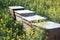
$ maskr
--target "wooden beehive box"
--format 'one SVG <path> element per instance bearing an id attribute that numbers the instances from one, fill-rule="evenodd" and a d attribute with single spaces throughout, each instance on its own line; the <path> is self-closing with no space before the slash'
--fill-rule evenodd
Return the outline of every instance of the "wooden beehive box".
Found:
<path id="1" fill-rule="evenodd" d="M 45 34 L 46 40 L 60 40 L 60 24 L 54 22 L 48 21 L 44 21 L 46 22 L 36 23 L 31 23 L 34 24 L 34 28 L 35 27 L 37 26 L 42 28 L 47 30 L 45 30 Z"/>
<path id="2" fill-rule="evenodd" d="M 25 27 L 29 28 L 32 27 L 31 23 L 37 23 L 42 20 L 46 20 L 46 18 L 38 15 L 32 15 L 34 16 L 23 17 L 23 27 L 27 28 Z"/>
<path id="3" fill-rule="evenodd" d="M 34 11 L 26 10 L 17 10 L 19 11 L 15 11 L 16 19 L 16 20 L 21 22 L 22 24 L 22 20 L 23 18 L 21 17 L 26 17 L 30 16 L 35 15 Z"/>
<path id="4" fill-rule="evenodd" d="M 20 6 L 9 6 L 10 13 L 13 18 L 15 19 L 15 15 L 14 11 L 19 10 L 24 10 L 24 7 Z"/>

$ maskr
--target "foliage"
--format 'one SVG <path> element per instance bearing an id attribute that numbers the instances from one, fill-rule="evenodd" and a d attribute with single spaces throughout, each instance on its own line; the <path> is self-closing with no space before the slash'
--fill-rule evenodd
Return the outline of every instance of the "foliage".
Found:
<path id="1" fill-rule="evenodd" d="M 20 5 L 20 3 L 21 5 L 20 0 L 0 0 L 0 7 L 6 7 L 14 5 Z"/>
<path id="2" fill-rule="evenodd" d="M 9 10 L 7 8 L 3 9 L 1 7 L 0 16 L 0 36 L 4 37 L 1 39 L 4 40 L 10 40 L 14 38 L 16 40 L 16 37 L 24 34 L 25 32 L 23 30 L 22 24 L 20 24 L 20 23 L 16 21 L 14 23 L 14 21 L 10 15 L 6 13 L 9 13 Z M 4 10 L 4 11 L 3 12 L 3 10 Z"/>
<path id="3" fill-rule="evenodd" d="M 31 29 L 29 28 L 27 28 L 26 32 L 26 36 L 24 40 L 46 40 L 45 33 L 45 29 L 43 29 L 39 27 L 34 28 L 32 25 L 32 29 L 30 31 L 27 29 Z"/>
<path id="4" fill-rule="evenodd" d="M 25 31 L 22 26 L 19 22 L 15 21 L 15 24 L 14 21 L 10 15 L 9 13 L 10 13 L 8 8 L 5 7 L 16 5 L 20 5 L 25 7 L 25 9 L 28 9 L 33 10 L 37 13 L 36 14 L 44 16 L 48 18 L 48 20 L 54 21 L 60 23 L 60 0 L 0 0 L 0 10 L 1 8 L 0 13 L 0 40 L 45 40 L 45 36 L 44 38 L 45 34 L 44 36 L 44 30 L 38 27 L 35 28 L 37 29 L 31 28 L 33 29 L 29 30 L 28 29 Z"/>

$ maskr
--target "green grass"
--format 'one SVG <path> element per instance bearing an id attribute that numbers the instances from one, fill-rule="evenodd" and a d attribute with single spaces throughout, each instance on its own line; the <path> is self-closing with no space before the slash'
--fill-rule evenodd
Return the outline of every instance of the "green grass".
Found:
<path id="1" fill-rule="evenodd" d="M 2 40 L 3 39 L 1 35 L 0 38 L 0 40 Z"/>

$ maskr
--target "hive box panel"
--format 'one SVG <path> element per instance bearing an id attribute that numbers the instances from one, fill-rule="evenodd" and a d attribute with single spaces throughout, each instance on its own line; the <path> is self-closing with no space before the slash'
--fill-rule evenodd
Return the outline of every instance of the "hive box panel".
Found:
<path id="1" fill-rule="evenodd" d="M 44 22 L 38 23 L 33 23 L 34 25 L 40 27 L 44 29 L 46 29 L 45 32 L 46 36 L 45 34 L 47 40 L 60 40 L 60 31 L 59 33 L 60 29 L 60 24 L 54 22 L 48 21 Z"/>
<path id="2" fill-rule="evenodd" d="M 46 37 L 48 37 L 47 40 L 60 40 L 60 28 L 58 28 L 54 29 L 48 30 L 48 34 L 46 30 Z"/>
<path id="3" fill-rule="evenodd" d="M 22 24 L 25 26 L 23 26 L 26 31 L 27 34 L 30 34 L 32 29 L 31 29 L 30 25 L 29 25 L 25 23 Z"/>
<path id="4" fill-rule="evenodd" d="M 18 14 L 14 14 L 16 15 L 16 20 L 20 22 L 21 24 L 22 22 L 22 16 Z"/>
<path id="5" fill-rule="evenodd" d="M 28 22 L 27 21 L 23 21 L 23 26 L 27 33 L 27 34 L 31 34 L 31 31 L 32 31 L 32 26 L 31 23 Z M 27 22 L 27 23 L 26 22 Z"/>
<path id="6" fill-rule="evenodd" d="M 20 6 L 9 6 L 10 12 L 12 17 L 15 19 L 15 15 L 14 11 L 19 10 L 24 10 L 24 7 Z"/>
<path id="7" fill-rule="evenodd" d="M 22 22 L 22 18 L 17 16 L 16 15 L 16 20 L 20 22 L 21 24 Z"/>
<path id="8" fill-rule="evenodd" d="M 20 11 L 15 11 L 16 19 L 16 20 L 21 22 L 22 24 L 22 21 L 23 17 L 27 17 L 32 15 L 36 15 L 35 14 L 33 11 L 27 10 L 18 10 Z"/>

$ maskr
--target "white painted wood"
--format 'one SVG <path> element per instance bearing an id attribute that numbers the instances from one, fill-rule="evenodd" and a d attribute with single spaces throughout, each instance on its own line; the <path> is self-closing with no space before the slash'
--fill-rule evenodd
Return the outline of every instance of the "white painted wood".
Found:
<path id="1" fill-rule="evenodd" d="M 60 24 L 54 22 L 48 21 L 44 21 L 46 22 L 35 23 L 31 23 L 34 25 L 42 27 L 40 28 L 51 29 L 60 28 Z"/>
<path id="2" fill-rule="evenodd" d="M 32 14 L 30 13 L 34 14 L 34 11 L 26 10 L 18 10 L 16 11 L 15 12 L 15 13 L 22 14 L 30 14 L 28 13 Z"/>
<path id="3" fill-rule="evenodd" d="M 19 6 L 9 6 L 10 9 L 20 9 L 25 7 Z"/>
<path id="4" fill-rule="evenodd" d="M 16 20 L 21 23 L 22 23 L 22 19 L 20 17 L 16 16 Z"/>

